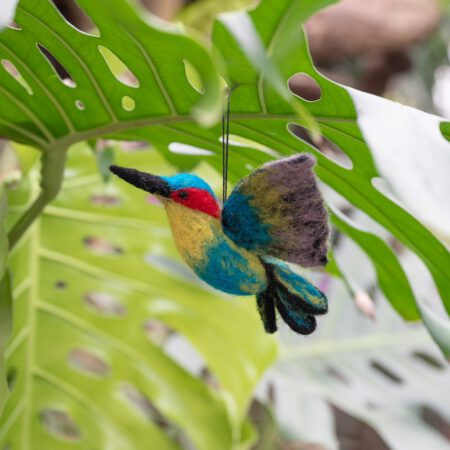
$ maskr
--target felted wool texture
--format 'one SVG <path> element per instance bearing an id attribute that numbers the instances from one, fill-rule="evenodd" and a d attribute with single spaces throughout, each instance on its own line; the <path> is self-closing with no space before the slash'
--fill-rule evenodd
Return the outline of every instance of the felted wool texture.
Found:
<path id="1" fill-rule="evenodd" d="M 286 297 L 284 293 L 280 292 L 276 299 L 276 306 L 278 311 L 283 319 L 293 331 L 303 335 L 308 335 L 314 332 L 317 326 L 317 322 L 314 316 L 303 312 L 300 310 L 295 310 L 291 308 L 291 302 Z"/>
<path id="2" fill-rule="evenodd" d="M 304 312 L 316 315 L 321 315 L 327 313 L 328 309 L 328 301 L 326 296 L 317 288 L 306 279 L 300 275 L 291 270 L 287 264 L 272 257 L 265 257 L 263 260 L 265 264 L 269 264 L 272 271 L 273 277 L 272 283 L 276 285 L 278 289 L 285 291 L 288 297 L 292 299 L 294 309 L 297 305 Z"/>
<path id="3" fill-rule="evenodd" d="M 307 335 L 312 333 L 316 327 L 316 320 L 313 314 L 322 314 L 326 312 L 327 308 L 327 299 L 321 292 L 302 277 L 293 272 L 285 263 L 272 257 L 261 258 L 269 281 L 268 289 L 257 296 L 257 301 L 258 309 L 266 331 L 272 333 L 276 328 L 275 306 L 283 319 L 289 326 L 293 330 L 301 334 Z M 316 296 L 320 297 L 320 305 L 316 304 L 315 300 Z"/>
<path id="4" fill-rule="evenodd" d="M 276 313 L 275 307 L 276 293 L 272 284 L 269 282 L 268 288 L 264 291 L 256 296 L 257 302 L 257 306 L 264 328 L 266 332 L 271 334 L 277 332 Z"/>
<path id="5" fill-rule="evenodd" d="M 242 180 L 233 191 L 225 205 L 222 216 L 224 231 L 235 243 L 259 255 L 269 255 L 307 267 L 323 265 L 327 262 L 327 245 L 329 232 L 327 212 L 312 169 L 316 161 L 311 156 L 303 154 L 269 163 Z"/>
<path id="6" fill-rule="evenodd" d="M 201 279 L 213 287 L 222 291 L 236 295 L 252 295 L 267 289 L 267 280 L 265 270 L 258 257 L 250 252 L 235 245 L 223 232 L 220 219 L 200 211 L 191 209 L 172 200 L 165 200 L 164 202 L 176 245 L 183 259 Z"/>
<path id="7" fill-rule="evenodd" d="M 165 206 L 176 244 L 181 256 L 200 278 L 216 289 L 236 295 L 256 295 L 258 309 L 266 331 L 272 333 L 276 331 L 276 309 L 287 324 L 295 331 L 302 334 L 311 334 L 317 326 L 314 315 L 326 313 L 327 309 L 327 299 L 321 292 L 305 279 L 291 270 L 289 266 L 278 258 L 310 265 L 324 262 L 328 229 L 326 212 L 311 169 L 314 163 L 313 158 L 301 155 L 268 164 L 240 182 L 228 200 L 222 213 L 212 190 L 201 178 L 190 174 L 179 174 L 172 177 L 159 177 L 134 170 L 112 166 L 111 170 L 126 181 L 158 196 Z"/>

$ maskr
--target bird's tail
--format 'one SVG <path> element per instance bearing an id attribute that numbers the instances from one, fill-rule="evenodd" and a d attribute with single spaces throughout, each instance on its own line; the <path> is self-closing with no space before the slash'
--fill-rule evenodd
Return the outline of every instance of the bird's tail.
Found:
<path id="1" fill-rule="evenodd" d="M 279 260 L 269 257 L 265 257 L 261 259 L 266 271 L 269 283 L 267 289 L 257 295 L 257 304 L 266 332 L 273 333 L 277 330 L 275 309 L 277 310 L 282 318 L 289 326 L 293 330 L 301 334 L 306 335 L 311 334 L 316 328 L 316 321 L 315 316 L 325 314 L 328 309 L 328 302 L 326 296 L 306 279 L 292 271 L 286 264 Z"/>

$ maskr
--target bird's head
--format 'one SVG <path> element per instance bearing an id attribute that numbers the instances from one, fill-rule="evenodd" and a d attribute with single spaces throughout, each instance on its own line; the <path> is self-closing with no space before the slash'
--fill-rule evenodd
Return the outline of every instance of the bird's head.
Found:
<path id="1" fill-rule="evenodd" d="M 196 175 L 184 173 L 169 177 L 152 175 L 148 173 L 129 168 L 125 168 L 116 165 L 110 166 L 111 172 L 132 185 L 150 193 L 158 197 L 166 207 L 169 203 L 174 202 L 190 209 L 200 211 L 216 218 L 220 217 L 220 207 L 212 190 L 206 182 Z"/>

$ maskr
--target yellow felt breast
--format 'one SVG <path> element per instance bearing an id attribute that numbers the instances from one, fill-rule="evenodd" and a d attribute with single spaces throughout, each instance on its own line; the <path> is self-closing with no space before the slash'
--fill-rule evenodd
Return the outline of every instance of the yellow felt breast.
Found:
<path id="1" fill-rule="evenodd" d="M 166 201 L 166 208 L 175 241 L 181 256 L 199 277 L 212 286 L 225 292 L 240 295 L 248 295 L 255 294 L 266 288 L 267 284 L 266 272 L 258 257 L 245 249 L 236 245 L 224 234 L 221 220 L 199 211 L 191 209 L 177 203 Z"/>
<path id="2" fill-rule="evenodd" d="M 205 247 L 214 240 L 215 236 L 214 230 L 217 226 L 219 220 L 202 212 L 187 208 L 184 206 L 174 202 L 167 202 L 166 207 L 169 220 L 177 247 L 180 253 L 184 259 L 192 259 L 200 261 L 205 258 Z"/>

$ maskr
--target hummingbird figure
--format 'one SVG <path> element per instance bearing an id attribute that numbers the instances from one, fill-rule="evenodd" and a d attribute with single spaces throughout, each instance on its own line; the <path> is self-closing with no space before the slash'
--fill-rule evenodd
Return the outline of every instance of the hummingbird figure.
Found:
<path id="1" fill-rule="evenodd" d="M 327 262 L 328 216 L 312 169 L 315 161 L 310 155 L 301 154 L 266 164 L 239 182 L 221 209 L 219 204 L 210 186 L 198 176 L 186 173 L 167 177 L 154 175 L 129 168 L 111 166 L 110 170 L 125 181 L 156 196 L 165 207 L 177 247 L 183 259 L 203 281 L 217 289 L 235 295 L 256 295 L 258 309 L 267 333 L 273 333 L 277 330 L 276 310 L 292 330 L 304 335 L 312 333 L 316 327 L 315 316 L 327 313 L 327 299 L 324 294 L 307 280 L 292 270 L 285 262 L 299 264 L 305 267 L 324 266 Z"/>

